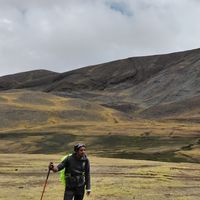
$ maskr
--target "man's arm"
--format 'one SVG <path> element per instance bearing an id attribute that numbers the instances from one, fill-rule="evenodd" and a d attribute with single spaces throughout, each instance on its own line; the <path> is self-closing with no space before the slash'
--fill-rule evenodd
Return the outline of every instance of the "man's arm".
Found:
<path id="1" fill-rule="evenodd" d="M 86 188 L 87 195 L 89 195 L 91 191 L 91 186 L 90 171 L 90 165 L 89 158 L 86 163 L 85 170 L 85 174 Z"/>
<path id="2" fill-rule="evenodd" d="M 51 162 L 50 161 L 49 168 L 49 169 L 53 171 L 53 172 L 57 172 L 63 169 L 67 166 L 68 161 L 68 157 L 64 159 L 61 163 L 56 166 Z"/>

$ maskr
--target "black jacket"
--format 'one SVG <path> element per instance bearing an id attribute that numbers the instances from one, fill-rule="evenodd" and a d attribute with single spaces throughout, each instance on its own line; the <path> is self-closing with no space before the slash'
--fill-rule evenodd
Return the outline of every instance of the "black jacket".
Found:
<path id="1" fill-rule="evenodd" d="M 91 190 L 90 179 L 90 164 L 89 159 L 85 156 L 80 159 L 78 159 L 75 153 L 67 157 L 57 166 L 59 171 L 65 168 L 65 171 L 66 179 L 69 179 L 73 177 L 77 178 L 78 177 L 84 177 L 83 184 L 87 185 L 86 186 L 86 190 Z M 67 180 L 67 184 L 70 184 L 69 181 L 70 180 Z"/>

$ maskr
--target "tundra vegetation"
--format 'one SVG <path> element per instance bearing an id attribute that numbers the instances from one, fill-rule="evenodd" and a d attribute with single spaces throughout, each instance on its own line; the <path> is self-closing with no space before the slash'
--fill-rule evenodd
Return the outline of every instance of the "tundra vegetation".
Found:
<path id="1" fill-rule="evenodd" d="M 200 169 L 199 164 L 189 163 L 178 163 L 136 160 L 127 159 L 103 158 L 91 156 L 92 192 L 90 197 L 85 197 L 85 199 L 97 200 L 95 199 L 103 200 L 112 199 L 110 200 L 133 199 L 144 200 L 148 199 L 159 200 L 195 200 L 200 199 L 199 195 L 200 187 L 199 183 L 200 179 Z M 47 165 L 49 161 L 60 162 L 60 155 L 27 154 L 0 154 L 0 177 L 0 199 L 5 200 L 15 199 L 16 200 L 35 200 L 40 199 L 47 172 Z M 63 200 L 64 187 L 60 182 L 58 174 L 51 172 L 43 199 L 49 200 L 54 199 Z"/>
<path id="2" fill-rule="evenodd" d="M 133 199 L 144 200 L 148 199 L 195 200 L 199 199 L 200 159 L 200 76 L 200 49 L 163 55 L 130 58 L 83 68 L 63 73 L 57 73 L 44 70 L 37 70 L 0 77 L 0 185 L 0 199 L 5 200 L 16 198 L 16 200 L 39 199 L 47 171 L 48 161 L 59 161 L 62 155 L 71 152 L 74 144 L 78 142 L 87 143 L 87 153 L 91 158 L 93 191 L 90 199 L 121 199 L 125 200 Z M 51 174 L 45 195 L 45 199 L 62 199 L 63 193 L 63 186 L 59 183 L 57 174 Z"/>

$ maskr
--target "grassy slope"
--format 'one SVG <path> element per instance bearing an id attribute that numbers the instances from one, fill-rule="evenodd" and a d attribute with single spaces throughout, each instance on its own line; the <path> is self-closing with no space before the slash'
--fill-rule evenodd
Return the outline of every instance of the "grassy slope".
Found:
<path id="1" fill-rule="evenodd" d="M 28 128 L 40 126 L 49 126 L 53 124 L 58 124 L 63 123 L 67 121 L 96 121 L 94 122 L 103 121 L 119 121 L 128 118 L 122 113 L 118 112 L 112 109 L 106 108 L 97 104 L 88 102 L 83 100 L 70 98 L 64 98 L 49 94 L 41 92 L 17 91 L 13 91 L 9 92 L 1 92 L 0 105 L 0 127 L 2 130 L 15 128 Z"/>
<path id="2" fill-rule="evenodd" d="M 107 199 L 114 200 L 127 200 L 136 199 L 145 200 L 149 199 L 156 200 L 196 200 L 200 199 L 200 188 L 199 184 L 200 176 L 200 168 L 199 164 L 179 163 L 169 163 L 148 161 L 126 160 L 90 157 L 91 162 L 92 184 L 92 192 L 89 198 L 85 197 L 85 199 L 96 200 L 103 200 Z M 0 186 L 0 199 L 5 200 L 15 199 L 16 200 L 35 200 L 40 198 L 47 172 L 47 166 L 50 161 L 59 162 L 61 155 L 45 155 L 39 154 L 35 155 L 25 154 L 0 154 Z M 44 196 L 45 200 L 55 199 L 59 200 L 63 199 L 63 193 L 64 189 L 58 179 L 58 174 L 50 174 L 49 179 Z"/>
<path id="3" fill-rule="evenodd" d="M 200 162 L 200 143 L 199 136 L 200 125 L 199 123 L 168 120 L 162 121 L 157 121 L 138 119 L 131 120 L 120 112 L 83 100 L 70 98 L 63 98 L 40 92 L 16 91 L 1 93 L 0 104 L 0 135 L 1 139 L 0 144 L 0 151 L 4 153 L 59 153 L 69 151 L 75 142 L 85 142 L 89 147 L 90 153 L 97 156 L 110 157 L 141 159 L 164 161 L 177 161 Z"/>

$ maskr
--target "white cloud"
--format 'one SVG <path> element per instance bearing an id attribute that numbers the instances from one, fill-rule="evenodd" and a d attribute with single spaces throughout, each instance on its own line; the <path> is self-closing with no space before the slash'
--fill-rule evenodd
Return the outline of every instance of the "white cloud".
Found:
<path id="1" fill-rule="evenodd" d="M 95 64 L 128 57 L 171 52 L 195 48 L 200 47 L 200 38 L 199 40 L 200 29 L 198 22 L 200 15 L 200 2 L 196 0 L 96 0 L 28 0 L 0 0 L 0 75 L 36 69 L 44 68 L 50 70 L 63 72 L 78 67 Z"/>

